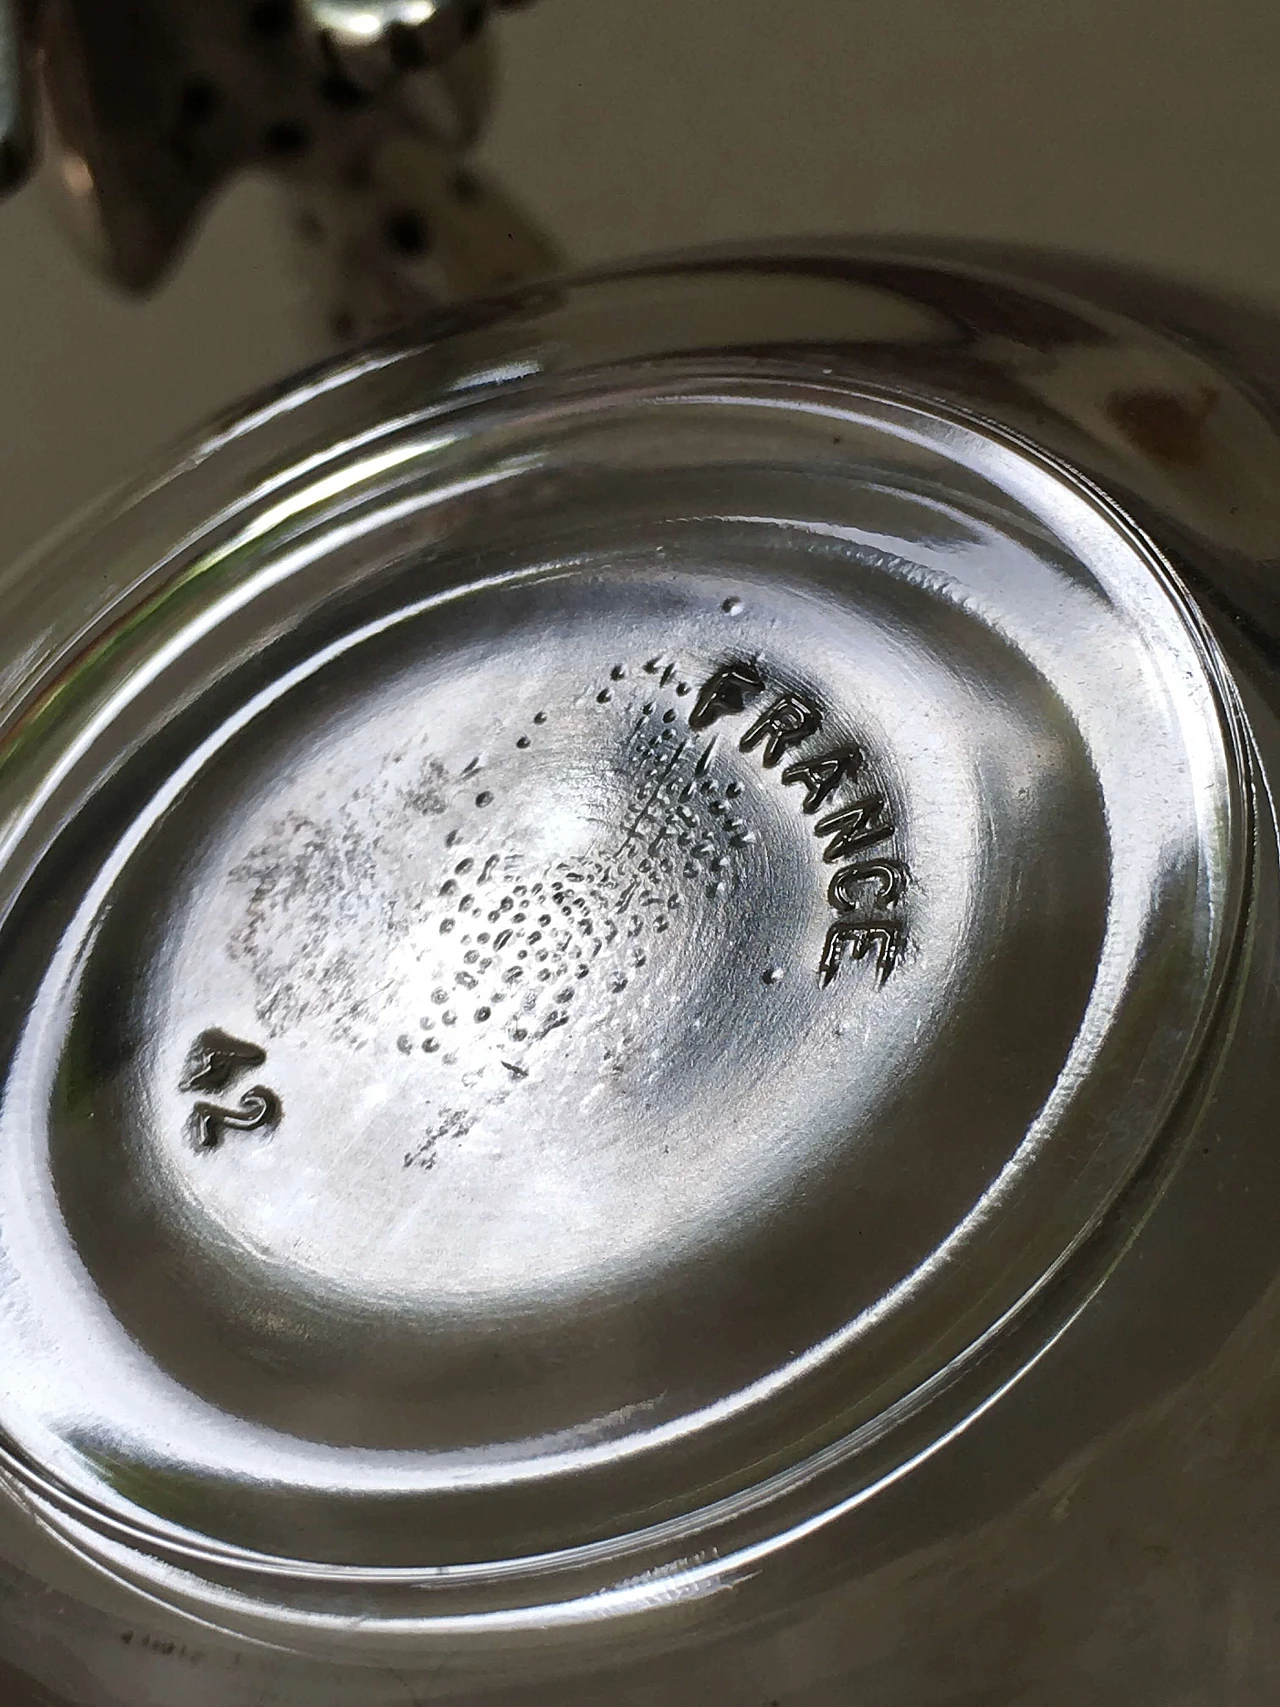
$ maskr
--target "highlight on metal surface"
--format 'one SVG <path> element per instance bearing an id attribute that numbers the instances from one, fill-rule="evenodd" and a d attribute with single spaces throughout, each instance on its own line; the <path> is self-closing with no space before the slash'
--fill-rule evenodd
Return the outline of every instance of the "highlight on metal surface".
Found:
<path id="1" fill-rule="evenodd" d="M 301 262 L 338 345 L 390 328 L 444 302 L 504 288 L 555 265 L 555 249 L 505 193 L 465 160 L 484 127 L 491 91 L 490 7 L 468 0 L 65 0 L 16 6 L 0 11 L 0 191 L 24 175 L 32 152 L 27 63 L 35 65 L 50 120 L 48 138 L 69 222 L 83 252 L 118 285 L 146 291 L 170 268 L 210 199 L 232 176 L 252 168 L 279 180 L 301 248 Z"/>

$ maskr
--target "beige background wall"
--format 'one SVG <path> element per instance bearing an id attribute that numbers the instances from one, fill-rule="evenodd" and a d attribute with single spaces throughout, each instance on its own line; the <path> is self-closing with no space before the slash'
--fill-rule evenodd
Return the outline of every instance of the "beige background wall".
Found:
<path id="1" fill-rule="evenodd" d="M 845 231 L 953 233 L 1064 245 L 1150 264 L 1280 302 L 1280 234 L 1275 186 L 1280 155 L 1280 7 L 1275 0 L 635 0 L 546 0 L 499 23 L 507 83 L 485 158 L 583 262 L 668 245 L 767 234 Z M 212 410 L 318 352 L 270 186 L 244 182 L 215 208 L 178 274 L 147 304 L 119 300 L 81 270 L 56 226 L 40 184 L 0 208 L 0 559 L 7 558 L 88 497 L 152 457 L 165 441 Z"/>

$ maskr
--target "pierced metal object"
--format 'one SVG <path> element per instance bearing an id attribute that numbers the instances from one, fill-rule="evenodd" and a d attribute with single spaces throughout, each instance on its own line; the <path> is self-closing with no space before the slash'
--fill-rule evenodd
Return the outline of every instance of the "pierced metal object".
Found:
<path id="1" fill-rule="evenodd" d="M 23 63 L 35 61 L 51 120 L 51 140 L 72 228 L 84 253 L 114 281 L 136 291 L 150 288 L 173 262 L 205 204 L 230 177 L 249 169 L 266 170 L 285 185 L 312 278 L 336 341 L 346 342 L 409 320 L 429 306 L 507 286 L 553 265 L 554 249 L 504 193 L 463 163 L 483 127 L 490 99 L 491 49 L 486 6 L 459 0 L 358 4 L 348 0 L 41 0 L 7 16 L 24 29 L 0 35 L 0 114 L 11 181 L 29 161 L 29 101 L 21 105 Z"/>

